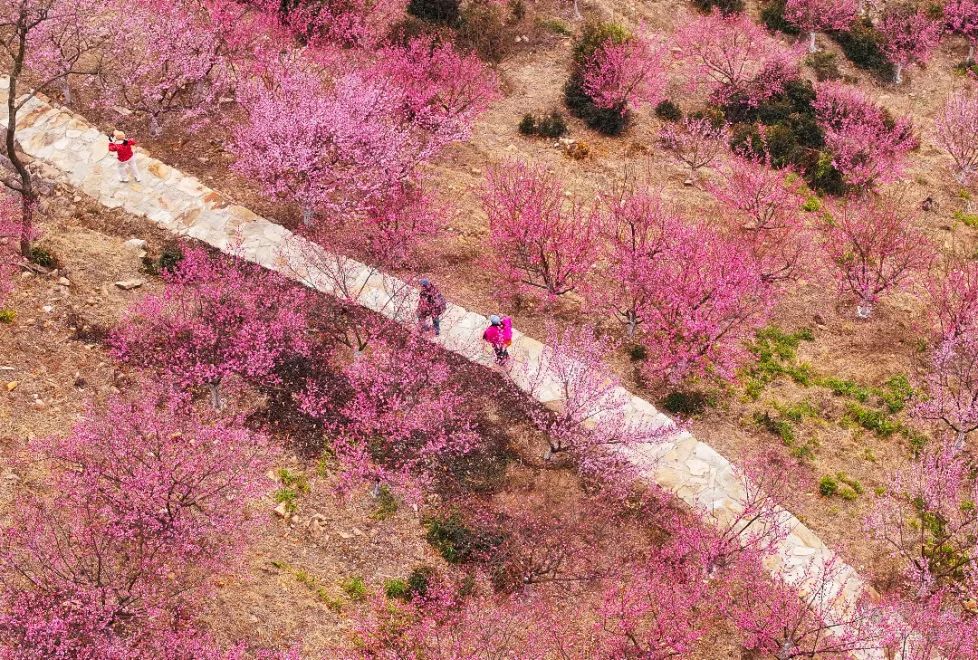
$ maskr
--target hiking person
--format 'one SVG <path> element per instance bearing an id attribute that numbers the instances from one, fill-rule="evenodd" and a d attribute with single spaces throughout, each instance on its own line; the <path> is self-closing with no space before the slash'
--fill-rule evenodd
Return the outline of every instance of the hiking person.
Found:
<path id="1" fill-rule="evenodd" d="M 447 306 L 446 300 L 439 290 L 427 277 L 420 279 L 419 303 L 417 309 L 417 316 L 423 328 L 427 328 L 427 321 L 429 317 L 436 336 L 440 335 L 440 318 L 445 313 Z"/>
<path id="2" fill-rule="evenodd" d="M 485 331 L 482 338 L 491 345 L 494 351 L 497 364 L 502 365 L 506 364 L 509 358 L 508 349 L 512 342 L 512 319 L 507 316 L 492 315 L 490 318 L 490 325 Z"/>
<path id="3" fill-rule="evenodd" d="M 128 183 L 130 173 L 136 182 L 141 182 L 141 178 L 137 169 L 134 156 L 133 149 L 137 144 L 135 140 L 128 140 L 124 132 L 116 130 L 110 138 L 110 142 L 108 148 L 110 153 L 116 153 L 118 158 L 118 165 L 120 181 L 124 183 Z"/>

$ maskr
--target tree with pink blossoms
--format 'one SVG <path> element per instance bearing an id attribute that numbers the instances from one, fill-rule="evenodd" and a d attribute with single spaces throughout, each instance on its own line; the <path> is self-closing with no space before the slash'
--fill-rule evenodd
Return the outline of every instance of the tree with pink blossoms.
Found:
<path id="1" fill-rule="evenodd" d="M 978 657 L 978 620 L 959 606 L 959 598 L 950 590 L 943 590 L 919 599 L 890 599 L 885 603 L 888 619 L 885 623 L 887 646 L 898 657 L 904 660 L 932 660 L 936 658 L 969 658 Z"/>
<path id="2" fill-rule="evenodd" d="M 179 387 L 208 386 L 215 409 L 222 408 L 221 381 L 232 375 L 269 382 L 275 380 L 275 368 L 289 357 L 304 354 L 307 350 L 305 306 L 306 291 L 288 285 L 277 276 L 255 266 L 239 263 L 227 256 L 212 257 L 199 248 L 189 248 L 175 269 L 163 273 L 165 288 L 161 294 L 151 294 L 135 305 L 110 339 L 114 356 L 129 363 L 168 374 Z"/>
<path id="3" fill-rule="evenodd" d="M 818 49 L 816 42 L 816 32 L 827 31 L 845 30 L 852 25 L 858 14 L 859 6 L 858 0 L 787 0 L 784 11 L 784 16 L 787 21 L 807 34 L 809 53 L 815 53 Z"/>
<path id="4" fill-rule="evenodd" d="M 771 289 L 764 281 L 749 247 L 737 238 L 729 237 L 702 223 L 687 221 L 668 235 L 665 251 L 651 262 L 646 273 L 652 294 L 644 315 L 646 319 L 641 341 L 649 353 L 642 372 L 654 383 L 678 383 L 690 377 L 714 376 L 732 380 L 736 368 L 746 356 L 744 343 L 767 318 L 773 301 Z"/>
<path id="5" fill-rule="evenodd" d="M 962 36 L 967 40 L 969 47 L 967 62 L 974 62 L 975 48 L 978 43 L 978 0 L 947 0 L 943 9 L 943 14 L 947 29 L 952 33 Z"/>
<path id="6" fill-rule="evenodd" d="M 955 447 L 960 451 L 964 450 L 968 434 L 978 428 L 978 335 L 970 332 L 955 336 L 946 336 L 934 352 L 930 369 L 925 381 L 927 398 L 913 410 L 917 418 L 940 425 L 940 431 L 949 431 L 955 436 Z"/>
<path id="7" fill-rule="evenodd" d="M 321 421 L 330 434 L 333 450 L 342 467 L 343 487 L 365 482 L 389 484 L 403 489 L 409 496 L 417 497 L 423 488 L 440 476 L 450 460 L 461 457 L 477 448 L 480 440 L 474 429 L 472 410 L 463 392 L 449 384 L 454 380 L 447 362 L 420 337 L 410 335 L 402 338 L 374 337 L 366 352 L 356 357 L 336 374 L 328 374 L 326 378 L 310 380 L 299 398 L 302 411 Z"/>
<path id="8" fill-rule="evenodd" d="M 709 118 L 687 117 L 677 124 L 665 124 L 660 133 L 660 143 L 675 159 L 689 167 L 691 176 L 695 177 L 700 169 L 713 163 L 727 148 L 728 128 L 723 124 L 719 125 Z"/>
<path id="9" fill-rule="evenodd" d="M 965 335 L 978 336 L 978 269 L 978 263 L 968 260 L 949 266 L 945 272 L 932 274 L 928 281 L 929 303 L 928 307 L 935 336 L 938 341 Z"/>
<path id="10" fill-rule="evenodd" d="M 710 585 L 684 566 L 677 565 L 654 555 L 647 563 L 632 568 L 608 587 L 597 613 L 598 619 L 593 631 L 593 651 L 597 657 L 666 659 L 690 653 L 695 644 L 707 631 L 708 615 L 710 608 Z"/>
<path id="11" fill-rule="evenodd" d="M 170 2 L 149 0 L 125 4 L 125 29 L 112 39 L 106 58 L 110 63 L 103 78 L 102 101 L 108 107 L 122 106 L 148 119 L 150 135 L 160 136 L 167 122 L 178 118 L 182 122 L 193 122 L 218 112 L 222 97 L 232 97 L 232 90 L 224 26 L 213 18 L 208 10 L 208 3 L 189 0 Z"/>
<path id="12" fill-rule="evenodd" d="M 937 46 L 941 35 L 942 27 L 940 23 L 929 16 L 926 9 L 910 2 L 901 1 L 887 4 L 876 27 L 883 36 L 882 50 L 894 65 L 894 82 L 899 85 L 903 81 L 902 73 L 906 67 L 915 64 L 924 65 Z"/>
<path id="13" fill-rule="evenodd" d="M 797 276 L 811 247 L 809 233 L 802 215 L 802 208 L 806 200 L 803 182 L 794 172 L 770 168 L 770 163 L 756 158 L 737 156 L 720 169 L 723 176 L 721 185 L 711 184 L 707 187 L 713 195 L 731 214 L 729 221 L 735 231 L 751 246 L 763 277 L 767 281 L 791 279 Z"/>
<path id="14" fill-rule="evenodd" d="M 836 277 L 840 290 L 852 293 L 857 299 L 856 314 L 858 318 L 869 318 L 881 296 L 906 286 L 917 273 L 926 269 L 932 259 L 933 249 L 926 237 L 914 226 L 915 216 L 903 207 L 882 200 L 874 201 L 850 199 L 834 210 L 829 221 L 824 225 L 824 250 L 836 267 Z"/>
<path id="15" fill-rule="evenodd" d="M 799 53 L 785 46 L 744 13 L 723 14 L 716 12 L 684 22 L 674 38 L 679 49 L 677 57 L 690 68 L 689 79 L 691 86 L 697 89 L 705 88 L 717 104 L 724 105 L 735 98 L 752 106 L 782 91 L 785 83 L 797 75 Z"/>
<path id="16" fill-rule="evenodd" d="M 968 185 L 978 169 L 978 98 L 971 92 L 960 91 L 949 96 L 945 104 L 935 120 L 935 136 L 938 143 L 951 157 L 955 164 L 955 177 L 961 185 Z"/>
<path id="17" fill-rule="evenodd" d="M 662 100 L 667 82 L 661 46 L 651 43 L 647 37 L 639 35 L 620 43 L 607 39 L 584 63 L 583 89 L 598 108 L 615 111 L 625 115 L 643 105 L 654 106 Z"/>
<path id="18" fill-rule="evenodd" d="M 894 119 L 887 111 L 870 101 L 858 88 L 842 83 L 826 82 L 818 85 L 814 105 L 817 120 L 824 133 L 826 146 L 832 154 L 834 167 L 841 172 L 850 186 L 865 189 L 877 183 L 891 182 L 902 175 L 908 153 L 920 145 L 908 118 Z"/>
<path id="19" fill-rule="evenodd" d="M 38 94 L 62 89 L 70 77 L 90 77 L 99 73 L 99 59 L 94 51 L 102 44 L 100 40 L 87 38 L 88 20 L 100 16 L 99 3 L 94 0 L 1 0 L 0 12 L 0 65 L 9 79 L 4 146 L 0 164 L 6 171 L 0 173 L 0 182 L 20 197 L 20 249 L 23 256 L 28 256 L 35 231 L 33 220 L 39 198 L 32 172 L 19 149 L 17 131 L 19 114 Z M 73 43 L 77 48 L 67 50 L 67 58 L 59 50 L 59 44 Z"/>
<path id="20" fill-rule="evenodd" d="M 875 538 L 884 544 L 891 556 L 902 562 L 904 574 L 912 590 L 919 596 L 937 593 L 946 587 L 978 598 L 978 511 L 974 504 L 978 499 L 978 484 L 967 453 L 960 451 L 954 438 L 943 438 L 930 445 L 910 467 L 892 477 L 890 489 L 877 500 L 873 513 L 866 520 L 866 529 Z"/>
<path id="21" fill-rule="evenodd" d="M 771 583 L 758 563 L 743 562 L 739 568 L 738 587 L 727 605 L 731 618 L 744 635 L 746 648 L 780 660 L 833 656 L 848 657 L 859 652 L 879 651 L 887 640 L 886 631 L 881 624 L 878 607 L 865 596 L 854 601 L 848 590 L 838 587 L 850 578 L 842 561 L 810 558 L 801 579 L 805 589 L 801 591 L 788 585 Z"/>
<path id="22" fill-rule="evenodd" d="M 597 260 L 596 221 L 594 212 L 577 203 L 566 203 L 563 188 L 554 176 L 543 167 L 514 161 L 490 170 L 483 194 L 483 204 L 488 216 L 493 268 L 512 288 L 509 295 L 525 292 L 540 292 L 548 301 L 578 289 Z"/>
<path id="23" fill-rule="evenodd" d="M 596 308 L 606 310 L 626 327 L 629 337 L 635 337 L 641 325 L 646 322 L 645 313 L 657 289 L 648 274 L 651 264 L 665 248 L 667 235 L 684 221 L 677 212 L 667 207 L 659 196 L 647 191 L 624 191 L 622 195 L 606 198 L 604 211 L 600 214 L 601 224 L 600 235 L 605 247 L 603 258 L 604 266 L 602 276 L 587 286 L 585 292 L 588 301 Z"/>
<path id="24" fill-rule="evenodd" d="M 538 360 L 514 366 L 509 376 L 537 397 L 560 395 L 554 402 L 555 409 L 530 407 L 529 415 L 535 427 L 546 435 L 548 442 L 545 459 L 564 453 L 571 455 L 581 468 L 600 471 L 605 466 L 610 452 L 616 449 L 659 443 L 673 436 L 679 430 L 668 418 L 661 416 L 651 419 L 632 419 L 629 414 L 630 396 L 607 366 L 606 361 L 614 347 L 608 340 L 596 337 L 592 329 L 560 331 L 551 328 L 548 341 Z"/>
<path id="25" fill-rule="evenodd" d="M 226 573 L 241 557 L 257 522 L 245 508 L 267 488 L 265 475 L 272 453 L 265 439 L 244 429 L 241 419 L 224 420 L 193 411 L 186 398 L 146 384 L 143 393 L 133 398 L 114 397 L 103 410 L 92 409 L 66 438 L 34 441 L 28 461 L 43 459 L 48 475 L 41 491 L 22 493 L 15 503 L 0 544 L 0 586 L 4 594 L 0 623 L 3 639 L 29 658 L 32 645 L 38 642 L 74 657 L 112 657 L 102 653 L 125 641 L 163 632 L 196 610 L 218 576 Z M 45 631 L 59 633 L 42 641 Z"/>
<path id="26" fill-rule="evenodd" d="M 327 0 L 319 2 L 309 2 L 301 0 L 285 0 L 276 3 L 281 10 L 282 21 L 302 42 L 317 47 L 328 46 L 333 44 L 352 49 L 373 49 L 389 34 L 397 20 L 403 18 L 407 5 L 406 0 Z"/>

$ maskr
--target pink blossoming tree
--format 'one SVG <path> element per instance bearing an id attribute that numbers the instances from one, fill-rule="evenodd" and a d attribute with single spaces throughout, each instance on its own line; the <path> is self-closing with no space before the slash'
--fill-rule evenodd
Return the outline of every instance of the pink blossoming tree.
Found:
<path id="1" fill-rule="evenodd" d="M 963 589 L 973 597 L 978 593 L 978 512 L 974 505 L 978 498 L 978 483 L 970 467 L 968 454 L 959 450 L 952 438 L 947 438 L 929 447 L 911 467 L 895 475 L 887 492 L 878 499 L 874 511 L 866 520 L 867 531 L 884 544 L 892 556 L 902 562 L 905 576 L 911 588 L 918 595 L 936 594 L 943 588 Z"/>
<path id="2" fill-rule="evenodd" d="M 928 16 L 926 8 L 910 3 L 895 2 L 887 4 L 878 23 L 877 28 L 883 36 L 882 50 L 894 65 L 894 82 L 899 85 L 903 80 L 902 73 L 907 66 L 926 63 L 939 41 L 942 28 L 940 23 Z"/>
<path id="3" fill-rule="evenodd" d="M 935 136 L 938 143 L 951 157 L 955 164 L 955 178 L 963 185 L 967 185 L 978 170 L 978 97 L 973 93 L 960 91 L 949 96 L 945 104 L 935 120 Z"/>
<path id="4" fill-rule="evenodd" d="M 974 335 L 978 329 L 978 263 L 969 260 L 952 266 L 944 273 L 933 274 L 928 280 L 929 302 L 929 308 L 934 330 L 938 341 L 948 338 L 954 338 L 965 334 Z"/>
<path id="5" fill-rule="evenodd" d="M 799 53 L 785 46 L 744 13 L 715 13 L 685 21 L 675 36 L 679 59 L 690 67 L 689 80 L 694 89 L 705 88 L 716 102 L 723 104 L 736 98 L 753 105 L 780 92 L 786 82 L 797 74 Z"/>
<path id="6" fill-rule="evenodd" d="M 578 203 L 566 203 L 562 185 L 541 166 L 528 165 L 522 162 L 511 162 L 490 171 L 483 195 L 483 204 L 488 216 L 493 267 L 515 290 L 511 293 L 539 291 L 550 300 L 579 288 L 597 259 L 596 223 L 594 213 Z"/>
<path id="7" fill-rule="evenodd" d="M 978 336 L 970 333 L 945 337 L 933 354 L 931 368 L 926 380 L 927 399 L 916 407 L 915 413 L 918 418 L 939 424 L 942 431 L 951 431 L 955 438 L 955 446 L 959 451 L 964 449 L 968 434 L 978 428 Z"/>
<path id="8" fill-rule="evenodd" d="M 731 213 L 728 218 L 736 233 L 742 236 L 753 251 L 763 277 L 767 281 L 791 279 L 797 276 L 811 247 L 810 236 L 802 214 L 802 208 L 806 200 L 800 178 L 794 172 L 773 169 L 764 161 L 747 157 L 735 157 L 721 169 L 723 179 L 719 185 L 712 184 L 707 187 L 715 198 Z"/>
<path id="9" fill-rule="evenodd" d="M 415 497 L 440 474 L 449 460 L 465 455 L 479 446 L 479 436 L 475 433 L 472 411 L 463 393 L 449 385 L 453 379 L 448 364 L 421 337 L 409 336 L 399 339 L 377 336 L 371 341 L 368 349 L 340 370 L 339 377 L 310 381 L 299 399 L 303 411 L 320 420 L 330 432 L 332 447 L 343 469 L 343 488 L 365 481 L 390 484 Z"/>
<path id="10" fill-rule="evenodd" d="M 944 4 L 943 13 L 947 28 L 954 34 L 960 35 L 966 39 L 969 46 L 967 62 L 974 62 L 975 47 L 978 42 L 978 2 L 974 0 L 949 0 Z"/>
<path id="11" fill-rule="evenodd" d="M 645 313 L 646 323 L 641 338 L 649 353 L 643 372 L 651 381 L 676 383 L 693 376 L 715 376 L 725 379 L 733 378 L 735 369 L 745 356 L 744 342 L 766 319 L 773 301 L 771 289 L 763 280 L 750 248 L 737 239 L 722 235 L 713 228 L 700 223 L 687 221 L 672 232 L 661 255 L 650 263 L 647 278 L 654 291 Z"/>
<path id="12" fill-rule="evenodd" d="M 819 84 L 814 105 L 819 123 L 825 134 L 825 142 L 833 157 L 833 164 L 843 175 L 849 185 L 858 188 L 867 188 L 877 183 L 886 183 L 894 180 L 902 174 L 908 153 L 920 146 L 908 118 L 893 119 L 888 112 L 873 103 L 856 87 L 841 83 L 827 82 Z"/>
<path id="13" fill-rule="evenodd" d="M 695 177 L 699 170 L 713 163 L 727 148 L 728 129 L 726 125 L 718 125 L 708 118 L 695 118 L 687 117 L 677 124 L 666 124 L 660 132 L 660 143 L 675 159 L 689 167 L 691 176 Z"/>
<path id="14" fill-rule="evenodd" d="M 374 49 L 389 34 L 396 21 L 404 16 L 407 5 L 406 0 L 329 0 L 322 2 L 303 2 L 299 0 L 287 0 L 280 4 L 283 23 L 303 42 L 318 47 L 337 45 L 351 49 Z"/>
<path id="15" fill-rule="evenodd" d="M 906 286 L 917 272 L 926 268 L 932 258 L 932 247 L 924 235 L 914 227 L 914 217 L 905 208 L 882 201 L 874 202 L 852 199 L 835 210 L 830 221 L 824 227 L 824 249 L 836 268 L 836 278 L 841 290 L 850 292 L 857 297 L 857 318 L 869 318 L 880 296 Z"/>
<path id="16" fill-rule="evenodd" d="M 595 51 L 584 65 L 583 89 L 598 108 L 617 111 L 624 115 L 642 105 L 654 106 L 662 100 L 667 82 L 661 46 L 651 43 L 647 37 L 638 34 L 620 44 L 609 38 Z"/>
<path id="17" fill-rule="evenodd" d="M 787 0 L 784 11 L 785 19 L 807 34 L 809 52 L 814 54 L 818 50 L 816 42 L 816 31 L 846 30 L 854 21 L 858 14 L 859 6 L 858 0 Z"/>
<path id="18" fill-rule="evenodd" d="M 91 410 L 66 438 L 36 441 L 27 460 L 43 459 L 49 471 L 44 491 L 21 494 L 3 531 L 0 553 L 4 605 L 0 610 L 0 631 L 18 653 L 11 657 L 35 657 L 33 644 L 74 657 L 113 657 L 101 654 L 116 647 L 125 639 L 151 638 L 192 613 L 219 575 L 225 574 L 241 557 L 257 521 L 246 513 L 246 505 L 264 492 L 271 451 L 265 439 L 244 429 L 240 420 L 221 420 L 192 411 L 186 398 L 146 385 L 144 394 L 132 399 L 113 398 L 104 410 Z"/>
<path id="19" fill-rule="evenodd" d="M 286 286 L 283 280 L 255 266 L 239 264 L 231 256 L 210 257 L 202 249 L 186 249 L 184 257 L 172 272 L 164 272 L 165 290 L 160 294 L 151 294 L 135 305 L 111 339 L 114 356 L 138 366 L 167 373 L 181 387 L 208 386 L 215 409 L 222 407 L 219 385 L 226 377 L 234 375 L 267 381 L 275 379 L 274 370 L 285 358 L 306 353 L 305 290 Z"/>

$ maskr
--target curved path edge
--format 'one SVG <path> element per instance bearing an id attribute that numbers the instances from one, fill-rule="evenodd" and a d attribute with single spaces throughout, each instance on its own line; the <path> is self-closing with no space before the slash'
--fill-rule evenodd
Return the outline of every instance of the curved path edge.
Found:
<path id="1" fill-rule="evenodd" d="M 58 105 L 39 94 L 19 112 L 18 143 L 44 175 L 67 184 L 93 197 L 107 208 L 121 208 L 134 215 L 145 217 L 176 235 L 192 238 L 280 273 L 321 292 L 346 299 L 401 322 L 412 323 L 417 290 L 405 282 L 346 257 L 332 255 L 240 205 L 236 205 L 195 178 L 165 164 L 137 148 L 135 157 L 142 176 L 142 183 L 119 183 L 114 155 L 107 153 L 107 137 L 82 117 Z M 746 496 L 744 480 L 731 463 L 713 448 L 682 430 L 660 443 L 622 450 L 642 475 L 681 499 L 711 522 L 723 524 L 736 519 Z M 868 588 L 855 570 L 838 559 L 833 551 L 791 513 L 784 511 L 784 522 L 790 531 L 767 562 L 771 574 L 798 590 L 802 596 L 824 599 L 837 622 L 848 620 L 858 599 Z M 481 334 L 488 322 L 487 317 L 450 303 L 443 319 L 440 341 L 443 347 L 481 365 L 492 368 L 494 358 L 482 347 Z M 656 427 L 673 423 L 647 401 L 619 387 L 629 421 Z M 545 347 L 540 341 L 514 331 L 513 356 L 526 365 L 539 365 Z M 558 405 L 562 397 L 556 383 L 531 382 L 518 376 L 512 379 L 518 387 L 544 404 Z M 860 658 L 884 658 L 883 650 L 855 653 Z M 0 76 L 0 100 L 5 100 L 10 80 Z M 814 577 L 830 569 L 831 584 L 819 584 Z M 0 108 L 0 124 L 7 125 L 6 104 Z"/>

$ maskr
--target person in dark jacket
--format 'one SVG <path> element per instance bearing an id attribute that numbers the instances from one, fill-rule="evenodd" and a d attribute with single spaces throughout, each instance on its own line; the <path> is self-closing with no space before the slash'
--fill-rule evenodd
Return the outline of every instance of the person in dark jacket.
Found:
<path id="1" fill-rule="evenodd" d="M 440 322 L 441 316 L 445 313 L 447 306 L 445 298 L 434 284 L 427 277 L 420 280 L 419 302 L 417 310 L 417 314 L 419 321 L 423 327 L 427 327 L 428 319 L 430 320 L 436 336 L 440 335 Z"/>
<path id="2" fill-rule="evenodd" d="M 110 140 L 108 147 L 109 152 L 117 154 L 120 181 L 126 184 L 129 180 L 129 175 L 131 175 L 135 181 L 140 182 L 141 178 L 135 162 L 133 148 L 137 145 L 136 141 L 127 139 L 124 132 L 116 130 Z"/>

